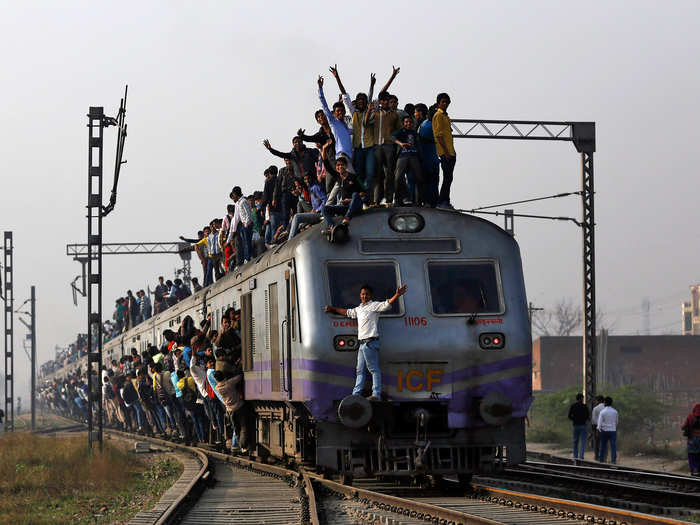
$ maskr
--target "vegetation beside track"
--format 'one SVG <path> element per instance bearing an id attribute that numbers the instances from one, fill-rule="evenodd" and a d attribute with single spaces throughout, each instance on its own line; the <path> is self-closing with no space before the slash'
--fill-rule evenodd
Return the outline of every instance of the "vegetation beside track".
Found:
<path id="1" fill-rule="evenodd" d="M 25 432 L 6 433 L 0 437 L 0 524 L 48 524 L 65 523 L 84 524 L 124 522 L 141 510 L 152 506 L 159 498 L 179 477 L 183 466 L 173 459 L 161 456 L 153 459 L 128 452 L 125 447 L 106 440 L 102 453 L 88 454 L 85 434 L 67 437 L 44 437 Z"/>
<path id="2" fill-rule="evenodd" d="M 618 452 L 629 456 L 636 455 L 650 455 L 673 459 L 686 459 L 685 441 L 681 439 L 681 428 L 667 428 L 663 424 L 664 405 L 659 402 L 652 391 L 638 383 L 604 390 L 605 394 L 611 396 L 620 415 L 617 443 Z M 555 444 L 565 448 L 570 448 L 572 439 L 571 423 L 567 417 L 569 408 L 581 388 L 574 386 L 555 393 L 536 394 L 529 415 L 530 425 L 527 431 L 527 440 L 531 442 Z"/>

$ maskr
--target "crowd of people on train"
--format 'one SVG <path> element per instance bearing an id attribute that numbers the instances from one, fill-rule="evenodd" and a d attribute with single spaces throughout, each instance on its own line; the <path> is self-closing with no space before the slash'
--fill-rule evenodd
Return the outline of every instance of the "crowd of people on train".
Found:
<path id="1" fill-rule="evenodd" d="M 93 377 L 102 387 L 105 424 L 109 427 L 172 439 L 189 444 L 209 441 L 234 449 L 248 446 L 249 413 L 243 400 L 242 385 L 240 311 L 231 308 L 226 311 L 219 331 L 212 329 L 211 315 L 197 327 L 190 316 L 185 317 L 177 331 L 168 329 L 163 332 L 163 343 L 159 346 L 150 346 L 141 354 L 133 347 L 128 355 L 112 360 L 109 366 L 103 366 L 100 377 Z M 86 371 L 83 367 L 71 375 L 55 379 L 40 390 L 40 402 L 49 409 L 75 419 L 88 420 L 88 389 Z"/>
<path id="2" fill-rule="evenodd" d="M 277 150 L 267 139 L 262 142 L 269 153 L 284 160 L 284 167 L 271 165 L 263 170 L 263 188 L 247 195 L 236 185 L 229 194 L 231 201 L 223 218 L 213 218 L 192 237 L 179 236 L 181 241 L 190 242 L 202 266 L 203 282 L 193 277 L 191 290 L 181 279 L 165 280 L 161 277 L 152 294 L 140 290 L 117 299 L 112 321 L 105 331 L 106 340 L 128 330 L 214 282 L 272 246 L 292 238 L 304 229 L 323 221 L 330 229 L 336 225 L 337 217 L 346 225 L 362 210 L 379 206 L 427 206 L 452 209 L 450 193 L 456 159 L 450 118 L 447 112 L 451 99 L 447 93 L 439 93 L 432 105 L 408 103 L 401 110 L 398 97 L 388 91 L 401 69 L 394 67 L 388 80 L 374 99 L 376 77 L 371 73 L 368 92 L 358 92 L 354 98 L 347 93 L 336 64 L 329 68 L 340 92 L 338 100 L 329 107 L 322 75 L 317 82 L 320 109 L 313 116 L 319 127 L 314 134 L 300 128 L 292 138 L 292 148 L 288 151 Z"/>

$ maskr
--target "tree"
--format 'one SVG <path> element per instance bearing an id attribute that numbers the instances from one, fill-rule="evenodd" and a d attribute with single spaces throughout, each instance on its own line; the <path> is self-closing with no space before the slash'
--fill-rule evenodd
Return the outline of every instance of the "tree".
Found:
<path id="1" fill-rule="evenodd" d="M 583 318 L 582 307 L 574 302 L 571 298 L 562 298 L 553 307 L 533 312 L 532 319 L 532 325 L 535 332 L 540 336 L 569 336 L 577 334 L 582 326 Z M 606 313 L 599 309 L 596 312 L 596 327 L 598 334 L 603 329 L 609 329 L 612 327 L 607 321 Z"/>
<path id="2" fill-rule="evenodd" d="M 580 306 L 575 305 L 570 298 L 561 298 L 552 309 L 544 309 L 533 314 L 532 323 L 535 330 L 542 336 L 569 336 L 582 325 L 582 310 Z"/>

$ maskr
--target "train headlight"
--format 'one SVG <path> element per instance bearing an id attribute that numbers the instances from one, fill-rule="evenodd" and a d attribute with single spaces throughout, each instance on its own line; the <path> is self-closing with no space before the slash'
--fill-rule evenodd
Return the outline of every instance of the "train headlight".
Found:
<path id="1" fill-rule="evenodd" d="M 422 230 L 425 225 L 425 220 L 420 214 L 414 213 L 395 213 L 389 219 L 389 224 L 392 230 L 401 233 L 416 233 Z"/>
<path id="2" fill-rule="evenodd" d="M 337 351 L 356 351 L 359 346 L 357 336 L 353 335 L 336 335 L 334 338 L 334 349 Z"/>
<path id="3" fill-rule="evenodd" d="M 483 333 L 479 335 L 479 344 L 482 349 L 502 349 L 505 345 L 505 338 L 504 334 L 500 333 Z"/>

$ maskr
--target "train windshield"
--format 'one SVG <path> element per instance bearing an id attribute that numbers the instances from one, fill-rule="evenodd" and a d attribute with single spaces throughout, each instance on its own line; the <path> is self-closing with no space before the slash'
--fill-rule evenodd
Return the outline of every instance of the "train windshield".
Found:
<path id="1" fill-rule="evenodd" d="M 433 313 L 437 315 L 454 315 L 480 313 L 502 313 L 495 263 L 491 262 L 445 261 L 430 261 L 428 265 L 428 275 Z"/>
<path id="2" fill-rule="evenodd" d="M 384 300 L 393 296 L 398 286 L 397 268 L 394 262 L 380 262 L 374 261 L 370 263 L 346 262 L 328 262 L 327 267 L 331 299 L 333 306 L 344 308 L 351 308 L 357 306 L 360 302 L 360 289 L 363 284 L 368 284 L 373 290 L 373 299 L 378 300 Z M 382 315 L 400 315 L 400 300 L 393 303 L 392 308 Z"/>

